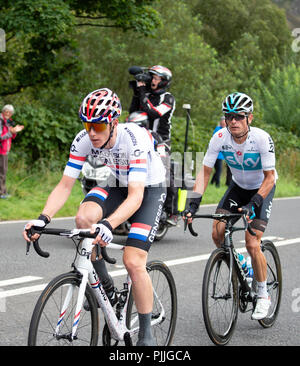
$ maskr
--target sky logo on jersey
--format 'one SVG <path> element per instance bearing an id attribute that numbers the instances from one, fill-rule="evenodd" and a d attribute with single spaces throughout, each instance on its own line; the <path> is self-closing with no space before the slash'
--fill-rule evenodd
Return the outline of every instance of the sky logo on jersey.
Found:
<path id="1" fill-rule="evenodd" d="M 141 223 L 133 223 L 131 226 L 130 231 L 128 237 L 129 238 L 137 239 L 142 241 L 146 242 L 149 235 L 150 229 L 151 231 L 151 227 L 152 226 Z"/>
<path id="2" fill-rule="evenodd" d="M 261 157 L 259 153 L 245 153 L 243 157 L 243 165 L 240 164 L 237 160 L 235 156 L 234 152 L 222 151 L 222 152 L 227 163 L 230 167 L 241 170 L 262 170 Z"/>
<path id="3" fill-rule="evenodd" d="M 103 202 L 108 196 L 108 192 L 103 189 L 99 187 L 94 187 L 94 188 L 90 190 L 86 197 L 93 196 L 94 196 L 102 200 Z"/>

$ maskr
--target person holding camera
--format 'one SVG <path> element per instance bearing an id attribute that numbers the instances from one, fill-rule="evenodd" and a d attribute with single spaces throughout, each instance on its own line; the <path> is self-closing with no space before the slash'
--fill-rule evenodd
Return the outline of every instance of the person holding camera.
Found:
<path id="1" fill-rule="evenodd" d="M 129 114 L 138 111 L 143 111 L 147 113 L 149 122 L 148 128 L 159 136 L 170 148 L 171 140 L 171 119 L 175 109 L 175 97 L 167 90 L 170 86 L 172 79 L 172 73 L 168 68 L 160 65 L 156 65 L 149 68 L 145 73 L 144 69 L 134 66 L 129 69 L 129 72 L 133 74 L 137 83 L 131 83 L 134 93 L 129 110 Z M 174 185 L 174 171 L 173 164 L 167 164 L 171 167 L 166 171 L 169 171 L 170 177 L 169 183 L 167 189 L 167 196 L 165 204 L 165 208 L 168 215 L 167 222 L 175 227 L 177 223 L 177 207 L 178 189 Z"/>

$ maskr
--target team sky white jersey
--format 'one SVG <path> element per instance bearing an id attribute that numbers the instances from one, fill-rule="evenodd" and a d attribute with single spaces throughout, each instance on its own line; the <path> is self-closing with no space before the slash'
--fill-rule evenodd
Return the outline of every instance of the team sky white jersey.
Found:
<path id="1" fill-rule="evenodd" d="M 144 182 L 145 186 L 158 184 L 164 182 L 165 178 L 165 169 L 159 155 L 155 152 L 153 139 L 150 133 L 144 128 L 140 127 L 133 123 L 117 124 L 117 135 L 115 145 L 110 149 L 101 149 L 93 147 L 87 132 L 83 130 L 78 133 L 71 146 L 69 160 L 65 167 L 64 174 L 73 178 L 77 178 L 88 155 L 98 158 L 101 162 L 110 168 L 113 174 L 120 182 L 123 186 L 127 186 L 131 182 Z"/>
<path id="2" fill-rule="evenodd" d="M 232 173 L 232 178 L 235 183 L 242 188 L 247 190 L 258 189 L 261 185 L 264 179 L 263 171 L 275 170 L 276 180 L 277 178 L 277 174 L 275 168 L 275 155 L 274 144 L 269 134 L 260 128 L 251 127 L 246 140 L 243 144 L 237 144 L 226 127 L 214 134 L 210 141 L 208 149 L 203 160 L 203 164 L 209 167 L 213 167 L 220 151 L 223 155 Z"/>

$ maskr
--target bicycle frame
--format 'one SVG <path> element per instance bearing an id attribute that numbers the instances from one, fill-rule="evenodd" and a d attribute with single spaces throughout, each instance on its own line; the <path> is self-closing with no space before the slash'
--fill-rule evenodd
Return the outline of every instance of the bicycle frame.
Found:
<path id="1" fill-rule="evenodd" d="M 100 280 L 92 264 L 91 259 L 92 252 L 94 245 L 92 244 L 93 239 L 85 238 L 81 244 L 81 252 L 76 264 L 75 265 L 75 269 L 81 274 L 81 283 L 79 288 L 72 329 L 71 340 L 76 339 L 77 328 L 79 323 L 80 315 L 83 305 L 85 290 L 89 282 L 97 301 L 103 313 L 111 334 L 112 338 L 118 341 L 123 341 L 126 334 L 130 335 L 130 336 L 138 332 L 140 326 L 137 326 L 132 329 L 128 329 L 126 325 L 126 317 L 129 295 L 132 284 L 130 277 L 128 274 L 125 284 L 126 292 L 126 300 L 124 305 L 121 310 L 119 320 L 107 296 Z M 74 290 L 75 286 L 71 286 L 68 290 L 60 313 L 55 331 L 55 336 L 59 338 L 59 330 Z M 160 316 L 158 318 L 151 321 L 151 325 L 154 325 L 162 321 L 165 315 L 165 312 L 162 304 L 154 290 L 154 296 L 156 297 L 161 308 Z M 111 243 L 106 247 L 120 250 L 124 250 L 124 246 Z M 138 322 L 138 316 L 136 316 L 131 323 L 131 326 Z"/>
<path id="2" fill-rule="evenodd" d="M 245 215 L 241 214 L 212 214 L 208 215 L 193 215 L 193 218 L 199 218 L 220 219 L 228 217 L 235 218 L 233 217 L 238 217 L 243 219 L 244 227 L 236 227 L 232 224 L 230 220 L 226 220 L 224 242 L 222 246 L 229 257 L 229 271 L 230 271 L 228 279 L 228 293 L 224 296 L 230 296 L 231 282 L 233 267 L 235 265 L 236 272 L 243 291 L 245 293 L 253 299 L 254 295 L 252 289 L 249 285 L 245 274 L 239 261 L 237 252 L 234 247 L 233 244 L 232 236 L 235 231 L 244 231 L 248 230 L 252 235 L 256 235 L 251 229 L 248 224 Z M 198 235 L 193 229 L 191 224 L 188 225 L 190 231 L 193 236 L 197 236 Z M 218 274 L 216 272 L 214 280 L 216 284 L 216 279 Z"/>

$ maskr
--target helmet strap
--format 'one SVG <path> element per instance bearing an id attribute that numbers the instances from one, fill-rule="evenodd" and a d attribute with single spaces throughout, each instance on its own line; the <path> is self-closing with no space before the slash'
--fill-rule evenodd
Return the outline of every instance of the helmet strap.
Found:
<path id="1" fill-rule="evenodd" d="M 110 133 L 108 138 L 104 144 L 100 147 L 100 149 L 104 149 L 112 137 L 114 131 L 114 127 L 115 127 L 111 122 L 110 124 Z"/>
<path id="2" fill-rule="evenodd" d="M 237 139 L 239 139 L 243 137 L 249 133 L 250 129 L 249 123 L 248 120 L 248 115 L 246 116 L 247 122 L 247 127 L 248 127 L 246 132 L 243 134 L 239 136 L 234 136 L 232 135 L 227 123 L 226 124 L 227 129 L 231 135 L 233 137 Z"/>

